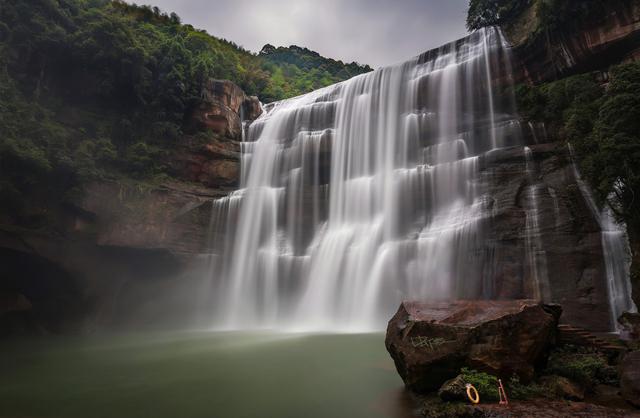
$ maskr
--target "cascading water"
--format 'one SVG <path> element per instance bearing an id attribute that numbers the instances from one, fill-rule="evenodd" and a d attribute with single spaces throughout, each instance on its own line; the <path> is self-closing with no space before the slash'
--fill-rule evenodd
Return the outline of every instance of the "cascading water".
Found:
<path id="1" fill-rule="evenodd" d="M 214 210 L 224 214 L 215 228 L 226 230 L 225 239 L 214 267 L 216 279 L 214 288 L 217 324 L 231 328 L 276 326 L 307 329 L 356 330 L 380 329 L 401 299 L 491 298 L 492 294 L 491 270 L 487 255 L 477 253 L 492 213 L 479 176 L 479 160 L 494 148 L 522 143 L 512 98 L 508 92 L 510 72 L 508 47 L 500 31 L 491 27 L 399 65 L 384 68 L 299 97 L 269 105 L 262 116 L 251 124 L 242 147 L 241 189 L 214 204 Z"/>
<path id="2" fill-rule="evenodd" d="M 601 238 L 607 278 L 607 287 L 611 317 L 611 324 L 614 329 L 618 328 L 618 318 L 625 312 L 638 312 L 632 297 L 632 291 L 629 276 L 631 254 L 625 225 L 620 225 L 616 220 L 610 208 L 606 206 L 600 211 L 597 206 L 589 188 L 582 178 L 577 166 L 572 145 L 568 144 L 569 151 L 576 180 L 580 190 L 592 213 L 600 226 L 601 232 Z"/>
<path id="3" fill-rule="evenodd" d="M 538 205 L 538 198 L 540 185 L 536 183 L 534 176 L 532 150 L 528 147 L 524 148 L 527 176 L 530 183 L 527 192 L 527 198 L 530 208 L 525 211 L 526 220 L 525 223 L 525 238 L 526 260 L 534 286 L 533 293 L 533 298 L 546 302 L 551 302 L 551 295 L 547 267 L 546 253 L 541 239 L 540 226 L 540 215 Z"/>

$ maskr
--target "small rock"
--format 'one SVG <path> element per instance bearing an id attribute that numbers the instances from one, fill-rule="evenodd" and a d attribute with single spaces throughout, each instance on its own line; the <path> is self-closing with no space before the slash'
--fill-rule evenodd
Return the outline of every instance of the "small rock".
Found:
<path id="1" fill-rule="evenodd" d="M 564 377 L 554 375 L 552 376 L 545 376 L 540 379 L 540 383 L 544 386 L 548 387 L 556 396 L 569 400 L 580 401 L 584 400 L 585 391 L 581 386 Z"/>
<path id="2" fill-rule="evenodd" d="M 627 354 L 624 358 L 620 366 L 620 379 L 621 393 L 624 399 L 637 407 L 640 407 L 640 351 L 637 351 Z"/>
<path id="3" fill-rule="evenodd" d="M 602 406 L 621 409 L 628 408 L 628 404 L 622 397 L 620 393 L 620 387 L 616 386 L 600 384 L 595 386 L 593 389 L 593 394 L 589 397 L 589 401 Z"/>
<path id="4" fill-rule="evenodd" d="M 28 299 L 23 295 L 19 293 L 11 292 L 6 292 L 0 291 L 0 316 L 6 313 L 13 312 L 23 312 L 32 310 L 32 305 Z"/>
<path id="5" fill-rule="evenodd" d="M 622 333 L 626 334 L 630 339 L 636 340 L 640 339 L 640 313 L 632 313 L 626 312 L 622 314 L 618 320 L 618 322 L 622 327 Z"/>
<path id="6" fill-rule="evenodd" d="M 458 376 L 445 382 L 438 391 L 438 395 L 442 400 L 447 401 L 457 401 L 465 399 L 466 391 L 466 384 L 464 380 L 462 375 L 458 375 Z"/>

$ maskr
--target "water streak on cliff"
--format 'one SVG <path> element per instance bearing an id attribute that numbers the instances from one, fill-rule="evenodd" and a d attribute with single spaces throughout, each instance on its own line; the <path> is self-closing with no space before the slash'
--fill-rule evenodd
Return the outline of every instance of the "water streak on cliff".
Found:
<path id="1" fill-rule="evenodd" d="M 569 142 L 568 146 L 575 178 L 583 196 L 599 225 L 601 230 L 601 239 L 607 278 L 607 288 L 612 328 L 617 330 L 619 328 L 618 319 L 624 312 L 637 312 L 637 308 L 633 302 L 630 276 L 631 252 L 626 229 L 626 225 L 617 222 L 611 209 L 606 206 L 601 210 L 597 206 L 588 186 L 582 178 L 575 160 L 575 154 L 572 146 Z"/>

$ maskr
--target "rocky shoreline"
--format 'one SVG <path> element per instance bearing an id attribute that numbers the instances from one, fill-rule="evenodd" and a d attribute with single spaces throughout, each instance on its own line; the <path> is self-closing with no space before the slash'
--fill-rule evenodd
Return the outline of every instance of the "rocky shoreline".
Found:
<path id="1" fill-rule="evenodd" d="M 558 401 L 546 399 L 537 399 L 539 400 L 521 401 L 513 402 L 506 406 L 495 404 L 473 406 L 460 404 L 443 406 L 442 401 L 426 400 L 422 409 L 423 416 L 431 418 L 519 418 L 523 417 L 534 418 L 599 417 L 617 418 L 640 417 L 640 413 L 627 409 L 613 408 L 591 404 L 586 402 Z"/>
<path id="2" fill-rule="evenodd" d="M 559 305 L 547 305 L 528 300 L 510 301 L 404 302 L 390 322 L 387 331 L 386 346 L 407 389 L 413 394 L 424 417 L 533 417 L 600 416 L 615 417 L 640 416 L 640 394 L 640 345 L 637 339 L 625 341 L 611 337 L 597 337 L 585 331 L 559 324 L 562 310 Z M 480 395 L 480 403 L 474 406 L 467 397 L 467 387 L 470 383 Z M 503 382 L 509 405 L 500 404 L 499 382 Z"/>

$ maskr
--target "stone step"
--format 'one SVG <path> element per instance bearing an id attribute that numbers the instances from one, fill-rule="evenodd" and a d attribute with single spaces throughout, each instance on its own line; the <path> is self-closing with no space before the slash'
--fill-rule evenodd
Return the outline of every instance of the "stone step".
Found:
<path id="1" fill-rule="evenodd" d="M 627 349 L 625 347 L 613 345 L 605 345 L 598 347 L 601 349 L 611 351 L 627 351 Z"/>
<path id="2" fill-rule="evenodd" d="M 601 333 L 595 334 L 585 329 L 566 324 L 558 325 L 558 339 L 560 343 L 596 348 L 608 353 L 618 353 L 626 351 L 626 346 L 619 339 L 616 335 Z"/>

